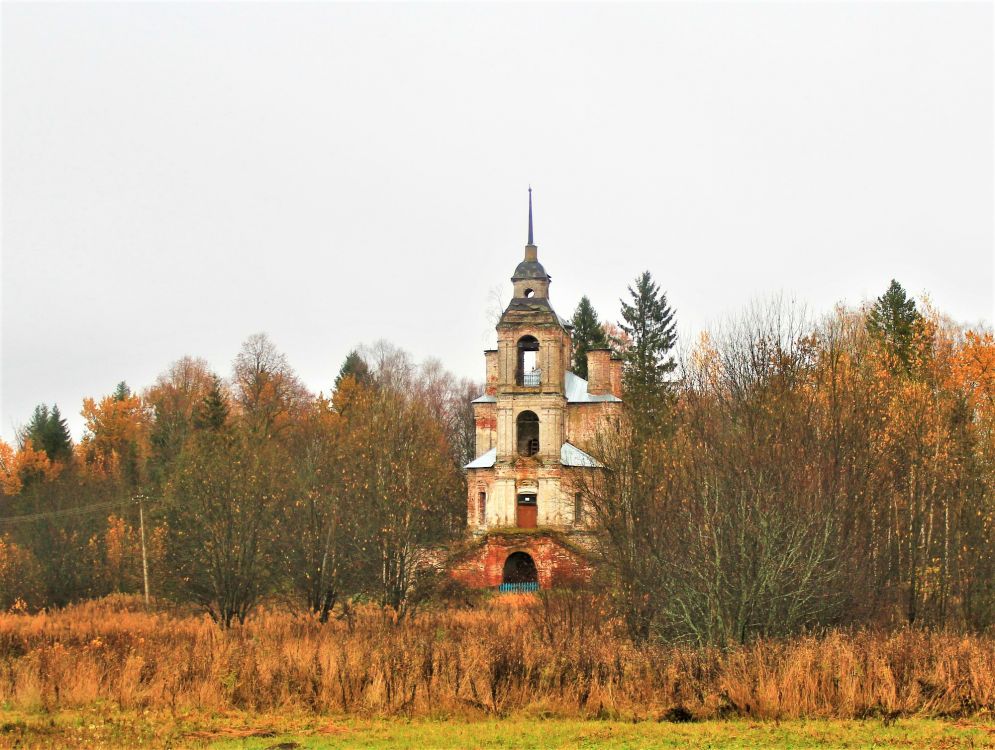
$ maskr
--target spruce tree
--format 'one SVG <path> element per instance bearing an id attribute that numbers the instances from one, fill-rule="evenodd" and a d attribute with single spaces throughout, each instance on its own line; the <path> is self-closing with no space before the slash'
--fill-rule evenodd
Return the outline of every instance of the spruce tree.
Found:
<path id="1" fill-rule="evenodd" d="M 608 342 L 596 312 L 587 296 L 583 296 L 573 316 L 573 363 L 572 368 L 574 373 L 585 380 L 588 378 L 587 353 L 593 349 L 604 348 L 608 346 Z"/>
<path id="2" fill-rule="evenodd" d="M 62 416 L 58 406 L 54 404 L 49 415 L 49 421 L 48 440 L 45 449 L 51 460 L 68 460 L 72 455 L 72 439 L 68 424 Z"/>
<path id="3" fill-rule="evenodd" d="M 352 350 L 347 356 L 334 382 L 337 391 L 343 379 L 350 376 L 355 380 L 357 384 L 369 384 L 372 378 L 369 370 L 369 366 L 357 350 Z"/>
<path id="4" fill-rule="evenodd" d="M 41 404 L 36 407 L 29 423 L 20 431 L 20 438 L 23 445 L 29 442 L 34 450 L 40 450 L 45 452 L 49 459 L 63 461 L 69 458 L 72 452 L 72 441 L 68 426 L 56 405 L 50 411 L 46 404 Z"/>
<path id="5" fill-rule="evenodd" d="M 869 333 L 880 342 L 895 356 L 903 369 L 908 371 L 912 364 L 916 329 L 922 318 L 916 307 L 915 301 L 909 297 L 899 282 L 893 279 L 885 293 L 876 299 L 868 314 L 866 324 Z"/>
<path id="6" fill-rule="evenodd" d="M 661 291 L 649 272 L 645 271 L 635 280 L 635 287 L 628 288 L 631 298 L 631 304 L 622 300 L 622 321 L 619 326 L 631 338 L 631 345 L 624 355 L 624 383 L 627 390 L 656 389 L 667 384 L 668 375 L 677 367 L 675 361 L 669 354 L 676 342 L 676 327 L 673 310 L 668 306 L 665 293 Z"/>
<path id="7" fill-rule="evenodd" d="M 20 441 L 22 445 L 26 445 L 29 441 L 33 450 L 44 450 L 49 422 L 49 411 L 47 405 L 43 404 L 39 404 L 35 409 L 29 422 L 21 431 L 20 436 Z"/>
<path id="8" fill-rule="evenodd" d="M 220 432 L 225 428 L 228 422 L 229 410 L 227 399 L 223 390 L 221 380 L 217 375 L 213 375 L 211 388 L 196 408 L 194 414 L 194 426 L 197 430 Z"/>
<path id="9" fill-rule="evenodd" d="M 635 279 L 635 285 L 628 288 L 632 302 L 622 301 L 622 320 L 619 327 L 631 338 L 631 345 L 623 354 L 623 385 L 627 401 L 635 414 L 647 416 L 651 424 L 658 424 L 669 399 L 669 376 L 677 366 L 670 353 L 676 343 L 676 327 L 673 310 L 668 306 L 665 294 L 653 280 L 648 270 Z"/>
<path id="10" fill-rule="evenodd" d="M 131 397 L 131 391 L 125 381 L 120 381 L 111 395 L 117 401 L 123 401 Z"/>

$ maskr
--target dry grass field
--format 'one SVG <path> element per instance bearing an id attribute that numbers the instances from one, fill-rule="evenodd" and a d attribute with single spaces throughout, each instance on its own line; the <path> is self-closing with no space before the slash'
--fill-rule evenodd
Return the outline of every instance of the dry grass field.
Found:
<path id="1" fill-rule="evenodd" d="M 167 610 L 145 612 L 136 599 L 112 598 L 41 614 L 0 614 L 0 747 L 264 747 L 297 742 L 303 747 L 991 747 L 995 712 L 995 641 L 990 637 L 908 630 L 888 634 L 868 631 L 826 633 L 723 649 L 633 644 L 591 599 L 565 596 L 545 599 L 499 597 L 470 610 L 425 611 L 399 623 L 375 607 L 359 608 L 348 618 L 326 623 L 275 609 L 262 612 L 245 625 L 224 632 L 203 616 Z"/>

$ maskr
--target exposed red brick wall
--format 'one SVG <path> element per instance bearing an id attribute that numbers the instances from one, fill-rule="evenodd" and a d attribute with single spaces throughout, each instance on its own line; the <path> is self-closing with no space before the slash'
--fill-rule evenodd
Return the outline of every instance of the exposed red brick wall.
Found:
<path id="1" fill-rule="evenodd" d="M 609 369 L 611 393 L 621 399 L 623 394 L 622 379 L 622 366 L 623 364 L 621 359 L 617 359 L 613 356 L 609 362 Z"/>
<path id="2" fill-rule="evenodd" d="M 481 409 L 481 414 L 475 418 L 475 425 L 477 429 L 496 429 L 497 422 L 493 408 L 487 410 Z"/>
<path id="3" fill-rule="evenodd" d="M 600 402 L 585 404 L 570 404 L 566 411 L 566 440 L 582 449 L 589 448 L 589 442 L 593 440 L 599 429 L 604 428 L 606 419 L 617 416 L 620 412 L 621 403 L 615 402 Z"/>
<path id="4" fill-rule="evenodd" d="M 479 493 L 484 492 L 489 494 L 489 488 L 494 476 L 494 469 L 476 469 L 468 472 L 467 491 L 467 521 L 469 526 L 476 526 L 480 520 Z"/>
<path id="5" fill-rule="evenodd" d="M 587 354 L 588 378 L 588 392 L 593 395 L 603 395 L 611 393 L 611 377 L 610 364 L 611 350 L 606 349 L 592 349 Z"/>
<path id="6" fill-rule="evenodd" d="M 535 534 L 519 533 L 500 534 L 496 533 L 489 534 L 473 549 L 451 564 L 450 573 L 453 578 L 468 586 L 482 588 L 494 588 L 502 583 L 504 563 L 512 553 L 521 551 L 530 555 L 537 566 L 540 587 L 544 589 L 590 581 L 593 571 L 591 565 L 585 557 L 559 541 L 552 535 L 540 532 Z"/>
<path id="7" fill-rule="evenodd" d="M 474 408 L 475 434 L 475 458 L 489 450 L 496 445 L 497 431 L 497 422 L 496 409 L 494 403 L 475 403 Z"/>
<path id="8" fill-rule="evenodd" d="M 495 395 L 497 391 L 498 377 L 499 370 L 498 369 L 498 350 L 485 350 L 486 378 L 485 393 L 489 395 Z"/>

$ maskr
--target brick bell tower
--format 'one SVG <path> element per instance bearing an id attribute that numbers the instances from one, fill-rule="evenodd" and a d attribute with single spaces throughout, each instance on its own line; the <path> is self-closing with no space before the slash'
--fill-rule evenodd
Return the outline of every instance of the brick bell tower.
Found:
<path id="1" fill-rule="evenodd" d="M 538 259 L 538 249 L 534 241 L 532 199 L 530 187 L 528 237 L 523 258 L 512 275 L 513 298 L 497 324 L 497 349 L 485 351 L 486 392 L 473 402 L 476 430 L 476 457 L 467 467 L 467 513 L 471 550 L 453 563 L 452 576 L 468 585 L 527 591 L 588 579 L 592 571 L 584 550 L 590 545 L 581 494 L 575 488 L 579 473 L 606 470 L 583 449 L 606 419 L 619 413 L 621 405 L 621 365 L 607 349 L 592 351 L 588 356 L 589 382 L 570 372 L 572 353 L 572 326 L 555 312 L 548 297 L 551 278 Z"/>

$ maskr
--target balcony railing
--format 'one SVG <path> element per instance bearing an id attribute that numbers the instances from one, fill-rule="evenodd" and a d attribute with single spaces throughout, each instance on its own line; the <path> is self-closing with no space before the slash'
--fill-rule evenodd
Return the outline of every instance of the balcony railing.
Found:
<path id="1" fill-rule="evenodd" d="M 539 590 L 539 586 L 538 582 L 522 582 L 520 583 L 503 583 L 499 585 L 498 590 L 501 593 L 532 593 Z"/>
<path id="2" fill-rule="evenodd" d="M 541 370 L 534 370 L 522 374 L 521 379 L 522 380 L 521 384 L 525 386 L 539 386 L 541 383 Z"/>

